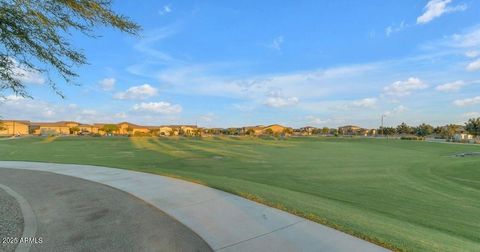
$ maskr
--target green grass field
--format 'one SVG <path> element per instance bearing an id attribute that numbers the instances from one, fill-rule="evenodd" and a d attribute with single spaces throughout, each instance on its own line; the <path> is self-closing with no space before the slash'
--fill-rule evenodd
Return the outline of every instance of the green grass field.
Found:
<path id="1" fill-rule="evenodd" d="M 455 153 L 480 151 L 480 146 L 379 139 L 307 138 L 291 138 L 284 140 L 249 138 L 219 137 L 197 139 L 177 138 L 134 138 L 112 137 L 101 138 L 81 137 L 33 138 L 0 141 L 0 160 L 20 160 L 67 163 L 103 165 L 179 177 L 238 194 L 294 213 L 393 249 L 411 251 L 480 251 L 480 156 L 454 157 Z"/>

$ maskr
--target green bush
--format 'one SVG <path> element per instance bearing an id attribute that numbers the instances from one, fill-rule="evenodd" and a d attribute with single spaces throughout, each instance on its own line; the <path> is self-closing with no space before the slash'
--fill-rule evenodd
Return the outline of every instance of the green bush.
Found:
<path id="1" fill-rule="evenodd" d="M 410 136 L 403 136 L 399 139 L 404 140 L 413 140 L 422 141 L 426 139 L 424 137 Z"/>

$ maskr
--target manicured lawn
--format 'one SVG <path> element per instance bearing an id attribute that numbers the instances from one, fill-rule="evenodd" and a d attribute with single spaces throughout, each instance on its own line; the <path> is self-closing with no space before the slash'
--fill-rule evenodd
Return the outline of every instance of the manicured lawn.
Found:
<path id="1" fill-rule="evenodd" d="M 480 146 L 447 144 L 394 140 L 325 138 L 290 138 L 286 140 L 219 137 L 197 139 L 175 138 L 121 138 L 61 137 L 56 139 L 34 138 L 0 141 L 0 160 L 21 160 L 102 165 L 180 177 L 203 183 L 209 186 L 242 195 L 295 213 L 355 235 L 398 250 L 419 251 L 480 251 L 480 156 L 456 157 L 451 155 L 460 152 L 480 152 Z"/>

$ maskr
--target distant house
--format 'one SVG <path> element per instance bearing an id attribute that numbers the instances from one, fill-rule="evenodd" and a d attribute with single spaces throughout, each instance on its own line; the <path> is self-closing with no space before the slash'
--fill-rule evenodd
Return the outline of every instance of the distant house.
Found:
<path id="1" fill-rule="evenodd" d="M 266 126 L 260 125 L 256 125 L 258 126 L 250 126 L 242 127 L 240 131 L 242 133 L 240 134 L 249 135 L 260 135 L 264 132 L 262 132 L 265 127 Z"/>
<path id="2" fill-rule="evenodd" d="M 175 130 L 171 127 L 167 126 L 160 126 L 159 128 L 159 132 L 158 134 L 162 136 L 167 136 L 174 135 L 174 131 L 172 130 Z M 177 133 L 178 135 L 178 132 Z"/>
<path id="3" fill-rule="evenodd" d="M 301 135 L 313 135 L 317 129 L 318 128 L 310 126 L 307 126 L 300 128 L 299 131 Z"/>
<path id="4" fill-rule="evenodd" d="M 466 133 L 457 133 L 453 136 L 453 140 L 456 142 L 473 141 L 474 141 L 474 136 L 470 134 Z"/>
<path id="5" fill-rule="evenodd" d="M 127 135 L 134 134 L 132 135 L 139 134 L 145 134 L 149 133 L 151 129 L 154 129 L 159 127 L 151 126 L 142 126 L 127 122 L 122 122 L 118 124 L 117 123 L 118 129 L 117 135 L 118 134 L 123 135 Z"/>
<path id="6" fill-rule="evenodd" d="M 98 127 L 94 126 L 95 125 L 85 124 L 78 125 L 78 126 L 80 130 L 80 134 L 98 133 Z"/>
<path id="7" fill-rule="evenodd" d="M 30 121 L 24 120 L 0 120 L 0 135 L 5 136 L 24 135 L 28 135 L 29 133 Z"/>
<path id="8" fill-rule="evenodd" d="M 468 133 L 468 131 L 462 126 L 461 126 L 457 128 L 456 132 L 453 137 L 453 141 L 458 142 L 473 142 L 474 140 L 474 136 Z"/>
<path id="9" fill-rule="evenodd" d="M 358 135 L 362 130 L 362 128 L 358 126 L 350 125 L 345 125 L 347 126 L 342 126 L 338 128 L 338 132 L 341 134 L 346 135 Z"/>
<path id="10" fill-rule="evenodd" d="M 58 134 L 63 135 L 67 135 L 71 134 L 71 127 L 75 127 L 79 125 L 79 123 L 71 122 L 67 122 L 61 121 L 59 122 L 32 122 L 30 125 L 30 130 L 33 134 L 40 135 L 56 135 Z"/>

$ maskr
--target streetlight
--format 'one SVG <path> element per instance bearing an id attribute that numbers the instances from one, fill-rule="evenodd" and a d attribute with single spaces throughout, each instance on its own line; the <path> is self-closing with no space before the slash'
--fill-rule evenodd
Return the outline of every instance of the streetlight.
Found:
<path id="1" fill-rule="evenodd" d="M 385 113 L 384 115 L 383 113 L 381 116 L 381 126 L 382 136 L 384 136 L 384 117 L 386 117 Z"/>

